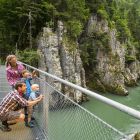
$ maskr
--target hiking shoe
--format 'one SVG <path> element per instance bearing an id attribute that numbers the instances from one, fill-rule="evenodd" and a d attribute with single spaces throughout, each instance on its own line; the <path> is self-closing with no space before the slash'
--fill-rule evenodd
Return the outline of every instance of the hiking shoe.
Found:
<path id="1" fill-rule="evenodd" d="M 35 120 L 31 120 L 30 123 L 34 125 L 35 125 Z"/>
<path id="2" fill-rule="evenodd" d="M 35 125 L 31 122 L 27 123 L 25 123 L 25 126 L 31 128 L 35 127 L 33 126 Z"/>
<path id="3" fill-rule="evenodd" d="M 34 127 L 34 124 L 30 121 L 28 124 L 29 127 L 32 128 Z"/>
<path id="4" fill-rule="evenodd" d="M 12 130 L 10 127 L 3 125 L 2 124 L 1 130 L 4 132 L 8 132 Z"/>
<path id="5" fill-rule="evenodd" d="M 28 126 L 28 122 L 26 120 L 25 122 L 25 126 Z"/>
<path id="6" fill-rule="evenodd" d="M 33 117 L 31 117 L 31 120 L 35 120 L 35 118 Z"/>

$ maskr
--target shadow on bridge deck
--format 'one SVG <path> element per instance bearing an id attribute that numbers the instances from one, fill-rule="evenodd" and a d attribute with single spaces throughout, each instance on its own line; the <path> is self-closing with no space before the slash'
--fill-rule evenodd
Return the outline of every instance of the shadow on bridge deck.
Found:
<path id="1" fill-rule="evenodd" d="M 9 127 L 13 129 L 11 130 L 13 131 L 7 132 L 0 131 L 0 140 L 20 140 L 18 139 L 23 140 L 45 140 L 45 138 L 38 127 L 38 126 L 33 127 L 35 128 L 29 128 L 24 125 L 24 123 L 20 123 L 16 124 Z"/>

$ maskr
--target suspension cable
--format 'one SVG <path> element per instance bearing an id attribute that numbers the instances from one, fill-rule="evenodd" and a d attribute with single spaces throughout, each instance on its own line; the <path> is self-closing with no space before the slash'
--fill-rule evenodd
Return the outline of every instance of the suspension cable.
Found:
<path id="1" fill-rule="evenodd" d="M 19 41 L 25 28 L 29 19 L 30 18 L 28 18 L 25 23 L 24 27 L 22 29 L 21 34 L 20 32 L 19 37 L 16 43 L 18 44 Z"/>
<path id="2" fill-rule="evenodd" d="M 26 21 L 20 33 L 17 41 L 15 46 L 16 50 L 15 54 L 16 53 L 17 55 L 18 45 L 18 44 L 20 40 L 24 30 L 30 18 L 30 13 L 29 11 L 29 16 Z"/>
<path id="3" fill-rule="evenodd" d="M 32 25 L 31 17 L 32 19 L 31 14 L 31 10 L 29 13 L 29 25 L 30 23 L 29 27 L 29 31 L 30 43 L 30 47 L 32 50 L 32 28 L 31 25 L 32 27 L 31 23 Z"/>

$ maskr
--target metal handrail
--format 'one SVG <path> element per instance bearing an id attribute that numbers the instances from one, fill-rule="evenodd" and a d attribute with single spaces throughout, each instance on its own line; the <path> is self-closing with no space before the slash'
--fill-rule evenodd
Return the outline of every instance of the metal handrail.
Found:
<path id="1" fill-rule="evenodd" d="M 84 93 L 97 99 L 117 109 L 130 115 L 138 119 L 140 119 L 140 112 L 134 109 L 122 104 L 110 99 L 98 94 L 94 92 L 79 86 L 72 83 L 68 81 L 62 79 L 58 77 L 43 71 L 38 69 L 34 67 L 29 65 L 22 62 L 20 62 L 24 65 L 28 67 L 44 74 L 47 76 L 48 76 L 66 85 L 71 87 Z"/>

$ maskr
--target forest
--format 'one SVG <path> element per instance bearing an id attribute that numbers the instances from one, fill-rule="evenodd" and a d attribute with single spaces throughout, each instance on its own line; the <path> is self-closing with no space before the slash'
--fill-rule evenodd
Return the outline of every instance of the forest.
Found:
<path id="1" fill-rule="evenodd" d="M 7 54 L 11 53 L 15 53 L 17 48 L 19 52 L 22 51 L 22 56 L 28 56 L 26 49 L 31 54 L 36 57 L 36 53 L 35 52 L 37 48 L 36 43 L 36 38 L 41 31 L 43 27 L 51 27 L 55 32 L 57 20 L 62 20 L 67 29 L 67 36 L 73 40 L 79 41 L 78 40 L 83 31 L 88 19 L 92 14 L 97 15 L 99 19 L 103 19 L 108 21 L 110 28 L 115 28 L 117 31 L 117 37 L 120 42 L 125 45 L 126 49 L 131 49 L 131 46 L 134 46 L 136 48 L 137 52 L 136 58 L 132 55 L 126 54 L 126 61 L 129 62 L 133 61 L 137 59 L 140 60 L 139 54 L 140 52 L 140 33 L 139 35 L 140 27 L 140 0 L 19 0 L 0 0 L 0 49 L 1 59 L 3 59 Z M 84 58 L 83 63 L 87 63 L 89 61 Z M 32 37 L 32 46 L 30 41 L 30 37 Z M 90 55 L 87 59 L 91 60 Z M 31 12 L 31 17 L 29 15 Z M 31 18 L 31 24 L 29 18 L 30 20 Z M 30 24 L 32 25 L 30 28 Z"/>

